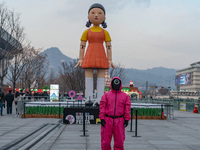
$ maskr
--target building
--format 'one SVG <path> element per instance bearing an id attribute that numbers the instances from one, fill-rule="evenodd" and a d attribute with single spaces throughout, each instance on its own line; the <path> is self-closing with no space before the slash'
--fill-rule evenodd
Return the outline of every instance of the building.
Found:
<path id="1" fill-rule="evenodd" d="M 2 28 L 0 26 L 0 48 L 1 56 L 2 56 L 6 54 L 4 53 L 11 52 L 14 50 L 21 51 L 22 49 L 21 43 L 18 41 L 6 31 Z"/>
<path id="2" fill-rule="evenodd" d="M 177 91 L 182 92 L 188 92 L 199 93 L 200 91 L 200 62 L 198 62 L 191 64 L 190 67 L 183 69 L 177 71 L 176 74 L 175 82 L 177 89 Z"/>
<path id="3" fill-rule="evenodd" d="M 3 67 L 1 66 L 4 66 L 4 59 L 6 56 L 6 59 L 11 59 L 14 57 L 10 55 L 5 55 L 8 53 L 12 53 L 13 51 L 17 53 L 20 51 L 22 51 L 22 48 L 21 43 L 12 36 L 6 31 L 2 28 L 0 26 L 0 75 L 1 77 L 3 70 L 2 72 Z M 0 84 L 1 86 L 1 82 Z"/>
<path id="4" fill-rule="evenodd" d="M 123 86 L 122 91 L 126 93 L 132 98 L 141 98 L 140 94 L 141 96 L 141 94 L 137 87 L 134 87 L 134 85 L 133 81 L 130 81 L 129 87 L 124 87 Z"/>

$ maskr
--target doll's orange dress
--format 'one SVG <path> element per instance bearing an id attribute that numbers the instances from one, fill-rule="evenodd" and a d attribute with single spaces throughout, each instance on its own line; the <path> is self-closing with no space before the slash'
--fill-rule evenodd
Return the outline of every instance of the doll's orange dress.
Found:
<path id="1" fill-rule="evenodd" d="M 82 63 L 81 67 L 87 69 L 85 68 L 90 68 L 97 69 L 95 68 L 109 69 L 108 59 L 107 58 L 103 44 L 103 43 L 105 40 L 105 36 L 103 28 L 100 32 L 92 32 L 89 28 L 88 30 L 87 38 L 88 40 L 88 47 Z"/>

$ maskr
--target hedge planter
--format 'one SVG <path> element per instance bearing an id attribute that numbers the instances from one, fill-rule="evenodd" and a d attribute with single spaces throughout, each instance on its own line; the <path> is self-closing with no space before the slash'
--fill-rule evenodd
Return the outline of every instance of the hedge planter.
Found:
<path id="1" fill-rule="evenodd" d="M 150 119 L 157 120 L 161 120 L 161 116 L 137 116 L 137 119 Z M 163 116 L 162 120 L 166 120 L 168 118 L 165 116 Z M 132 116 L 132 119 L 136 119 L 136 116 Z"/>
<path id="2" fill-rule="evenodd" d="M 161 119 L 161 113 L 162 113 L 160 108 L 135 108 L 133 109 L 138 111 L 137 115 L 138 115 L 137 119 L 155 119 L 153 120 Z M 133 111 L 132 118 L 135 119 L 135 111 Z M 166 115 L 165 117 L 164 115 L 162 119 L 164 120 L 167 119 Z"/>
<path id="3" fill-rule="evenodd" d="M 28 106 L 27 108 L 26 106 L 25 113 L 26 114 L 25 117 L 28 118 L 59 118 L 59 107 L 51 106 Z M 63 113 L 64 107 L 60 107 L 60 118 L 64 117 L 63 116 Z M 23 113 L 22 115 L 22 119 L 24 117 Z"/>

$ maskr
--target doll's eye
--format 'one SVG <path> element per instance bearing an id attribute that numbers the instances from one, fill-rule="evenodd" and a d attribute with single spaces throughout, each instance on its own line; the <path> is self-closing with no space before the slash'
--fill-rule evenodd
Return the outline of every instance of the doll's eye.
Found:
<path id="1" fill-rule="evenodd" d="M 99 14 L 102 14 L 100 11 Z"/>
<path id="2" fill-rule="evenodd" d="M 94 14 L 94 12 L 90 12 L 93 14 Z"/>

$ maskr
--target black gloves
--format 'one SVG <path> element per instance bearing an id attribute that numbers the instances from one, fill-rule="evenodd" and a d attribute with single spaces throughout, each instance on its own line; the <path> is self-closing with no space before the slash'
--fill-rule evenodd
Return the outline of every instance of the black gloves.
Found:
<path id="1" fill-rule="evenodd" d="M 128 125 L 128 120 L 124 120 L 124 126 L 127 127 Z"/>
<path id="2" fill-rule="evenodd" d="M 106 123 L 104 119 L 101 120 L 101 124 L 104 128 Z"/>
<path id="3" fill-rule="evenodd" d="M 4 109 L 5 107 L 5 102 L 3 105 Z"/>

